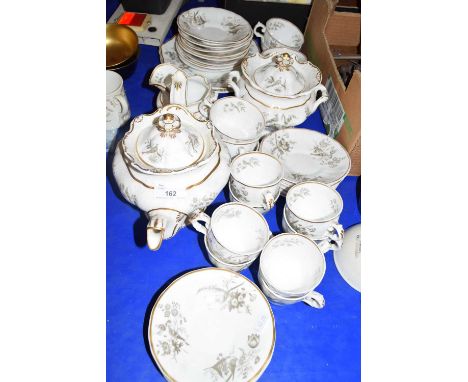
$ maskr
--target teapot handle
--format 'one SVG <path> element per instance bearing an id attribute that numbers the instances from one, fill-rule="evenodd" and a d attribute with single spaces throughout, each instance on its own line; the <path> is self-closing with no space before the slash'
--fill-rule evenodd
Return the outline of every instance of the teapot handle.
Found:
<path id="1" fill-rule="evenodd" d="M 149 248 L 153 251 L 157 251 L 160 247 L 162 243 L 164 234 L 164 223 L 162 219 L 156 217 L 152 217 L 149 221 L 147 227 L 147 243 Z"/>
<path id="2" fill-rule="evenodd" d="M 228 75 L 227 83 L 228 87 L 232 88 L 236 97 L 242 98 L 244 94 L 243 93 L 240 88 L 238 84 L 240 84 L 242 80 L 241 76 L 239 71 L 231 71 Z"/>
<path id="3" fill-rule="evenodd" d="M 170 92 L 170 104 L 177 104 L 185 106 L 187 105 L 186 95 L 187 85 L 187 78 L 185 74 L 181 70 L 177 70 L 172 77 L 171 87 Z"/>

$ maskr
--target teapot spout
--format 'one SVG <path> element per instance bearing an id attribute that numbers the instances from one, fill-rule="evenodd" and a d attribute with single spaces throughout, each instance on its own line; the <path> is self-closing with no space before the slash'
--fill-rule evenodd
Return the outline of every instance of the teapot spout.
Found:
<path id="1" fill-rule="evenodd" d="M 147 226 L 147 242 L 149 249 L 153 251 L 157 251 L 160 247 L 162 243 L 164 235 L 165 227 L 164 220 L 156 216 L 151 216 Z"/>

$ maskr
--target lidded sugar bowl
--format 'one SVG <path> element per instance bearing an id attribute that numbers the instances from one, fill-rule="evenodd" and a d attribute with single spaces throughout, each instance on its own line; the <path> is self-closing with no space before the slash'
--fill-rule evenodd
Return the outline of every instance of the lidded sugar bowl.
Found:
<path id="1" fill-rule="evenodd" d="M 212 202 L 227 183 L 229 176 L 229 155 L 224 147 L 215 140 L 212 127 L 208 121 L 197 120 L 185 106 L 170 104 L 150 114 L 144 114 L 137 117 L 131 122 L 130 129 L 118 144 L 113 162 L 113 173 L 122 194 L 127 201 L 145 212 L 149 221 L 147 227 L 147 241 L 150 249 L 157 250 L 164 239 L 172 238 L 178 230 L 186 225 L 190 218 L 202 211 Z"/>
<path id="2" fill-rule="evenodd" d="M 284 127 L 294 126 L 301 123 L 316 110 L 319 105 L 328 99 L 327 89 L 321 84 L 322 76 L 321 71 L 308 61 L 304 61 L 301 54 L 292 53 L 289 49 L 282 50 L 276 49 L 267 53 L 260 53 L 247 57 L 241 64 L 242 75 L 236 71 L 230 72 L 227 84 L 234 90 L 236 96 L 243 98 L 252 103 L 260 109 L 264 115 L 267 126 Z M 319 90 L 322 94 L 317 98 Z"/>

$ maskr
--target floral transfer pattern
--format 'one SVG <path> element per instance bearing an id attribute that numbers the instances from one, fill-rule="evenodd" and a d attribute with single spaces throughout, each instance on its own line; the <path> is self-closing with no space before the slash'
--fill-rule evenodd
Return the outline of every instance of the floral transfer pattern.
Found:
<path id="1" fill-rule="evenodd" d="M 325 138 L 318 142 L 313 148 L 310 154 L 313 156 L 317 156 L 320 160 L 320 164 L 328 167 L 333 168 L 337 167 L 342 161 L 346 159 L 346 157 L 336 157 L 337 150 L 332 144 L 331 139 Z"/>
<path id="2" fill-rule="evenodd" d="M 280 159 L 283 159 L 283 156 L 287 153 L 291 152 L 291 151 L 294 147 L 296 143 L 295 141 L 291 140 L 288 133 L 286 133 L 279 136 L 277 135 L 279 134 L 274 134 L 271 139 L 273 140 L 274 139 L 276 144 L 272 145 L 274 146 L 271 151 L 273 155 Z"/>
<path id="3" fill-rule="evenodd" d="M 249 157 L 251 158 L 243 158 L 242 160 L 236 161 L 235 171 L 237 174 L 246 169 L 249 168 L 259 167 L 260 166 L 260 162 L 257 158 L 253 157 Z"/>
<path id="4" fill-rule="evenodd" d="M 299 198 L 303 199 L 308 196 L 310 196 L 310 190 L 306 188 L 298 188 L 293 192 L 289 198 L 289 199 L 292 203 L 296 202 Z"/>
<path id="5" fill-rule="evenodd" d="M 215 284 L 200 288 L 197 292 L 197 294 L 205 294 L 214 302 L 216 307 L 222 310 L 226 310 L 230 312 L 235 312 L 241 314 L 252 314 L 252 308 L 251 304 L 257 297 L 254 293 L 248 292 L 244 285 L 246 283 L 238 277 L 234 277 L 222 280 L 222 284 Z"/>
<path id="6" fill-rule="evenodd" d="M 292 214 L 287 208 L 285 211 L 286 218 L 290 226 L 298 233 L 302 234 L 306 236 L 313 236 L 316 234 L 316 230 L 317 230 L 314 226 L 310 224 L 306 224 L 300 220 L 296 218 L 294 214 Z"/>
<path id="7" fill-rule="evenodd" d="M 185 327 L 187 320 L 181 313 L 179 303 L 173 301 L 169 303 L 159 305 L 158 308 L 164 317 L 164 322 L 156 325 L 156 331 L 159 339 L 156 345 L 156 350 L 157 354 L 163 357 L 171 357 L 175 360 L 177 360 L 178 355 L 185 350 L 185 348 L 189 346 L 187 333 Z"/>
<path id="8" fill-rule="evenodd" d="M 239 102 L 231 102 L 224 104 L 224 112 L 231 112 L 235 111 L 239 113 L 242 113 L 246 111 L 246 109 L 245 104 L 241 101 L 237 101 Z"/>
<path id="9" fill-rule="evenodd" d="M 213 192 L 208 194 L 201 197 L 196 197 L 192 198 L 192 200 L 190 204 L 190 209 L 194 211 L 197 210 L 203 210 L 216 198 L 217 194 L 217 193 Z"/>
<path id="10" fill-rule="evenodd" d="M 249 201 L 249 193 L 245 187 L 241 185 L 236 182 L 231 181 L 230 184 L 233 195 L 240 201 L 246 203 L 250 202 Z"/>
<path id="11" fill-rule="evenodd" d="M 219 353 L 217 357 L 216 362 L 205 370 L 211 377 L 213 382 L 222 381 L 228 382 L 226 381 L 246 380 L 260 361 L 259 351 L 260 335 L 255 333 L 252 333 L 247 337 L 245 346 L 236 349 L 227 354 Z"/>
<path id="12" fill-rule="evenodd" d="M 274 241 L 271 245 L 272 248 L 285 247 L 289 247 L 297 245 L 303 245 L 303 241 L 296 237 L 292 237 L 288 236 L 289 237 L 282 237 L 279 239 Z"/>

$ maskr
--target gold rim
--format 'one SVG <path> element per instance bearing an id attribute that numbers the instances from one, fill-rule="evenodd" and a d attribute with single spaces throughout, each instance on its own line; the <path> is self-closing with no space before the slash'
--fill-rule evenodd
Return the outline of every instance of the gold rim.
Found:
<path id="1" fill-rule="evenodd" d="M 284 107 L 272 106 L 267 104 L 262 101 L 258 100 L 256 97 L 251 94 L 246 85 L 245 88 L 246 91 L 249 95 L 252 98 L 257 102 L 268 108 L 276 110 L 288 110 L 303 106 L 311 100 L 311 94 L 308 99 L 301 104 L 293 106 L 288 107 Z"/>
<path id="2" fill-rule="evenodd" d="M 222 271 L 237 275 L 243 278 L 253 286 L 254 286 L 266 303 L 269 310 L 272 323 L 273 334 L 272 343 L 270 347 L 270 350 L 262 366 L 248 382 L 253 382 L 262 374 L 270 362 L 273 352 L 276 340 L 276 336 L 275 319 L 269 302 L 259 287 L 246 277 L 239 273 L 230 270 L 212 267 L 208 267 L 190 271 L 179 277 L 168 285 L 158 297 L 151 310 L 148 332 L 148 337 L 151 353 L 158 367 L 167 379 L 168 379 L 172 382 L 177 382 L 161 365 L 154 351 L 154 346 L 152 340 L 152 323 L 155 309 L 158 304 L 166 292 L 179 280 L 193 273 L 201 272 L 209 270 L 218 271 L 222 272 Z"/>
<path id="3" fill-rule="evenodd" d="M 205 182 L 212 174 L 218 167 L 221 161 L 221 148 L 220 146 L 218 153 L 218 158 L 217 162 L 210 172 L 200 181 L 191 185 L 187 186 L 186 189 L 187 190 L 197 186 Z"/>

